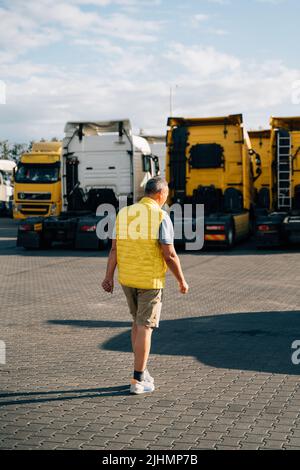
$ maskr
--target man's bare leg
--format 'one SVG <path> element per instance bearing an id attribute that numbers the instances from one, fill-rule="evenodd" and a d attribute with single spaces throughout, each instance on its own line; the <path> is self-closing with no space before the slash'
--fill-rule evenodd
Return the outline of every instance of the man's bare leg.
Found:
<path id="1" fill-rule="evenodd" d="M 135 322 L 133 322 L 132 325 L 131 333 L 131 337 L 132 349 L 134 353 L 134 346 L 136 338 L 137 330 L 137 326 Z"/>
<path id="2" fill-rule="evenodd" d="M 134 370 L 142 372 L 146 369 L 151 347 L 152 328 L 142 325 L 136 325 L 136 333 L 134 345 Z"/>

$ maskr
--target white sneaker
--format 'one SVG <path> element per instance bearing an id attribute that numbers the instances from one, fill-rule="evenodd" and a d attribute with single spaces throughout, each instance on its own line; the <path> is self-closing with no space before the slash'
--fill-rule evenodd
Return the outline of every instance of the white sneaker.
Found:
<path id="1" fill-rule="evenodd" d="M 154 385 L 154 379 L 150 374 L 148 370 L 149 369 L 145 369 L 144 374 L 144 381 L 153 383 Z"/>
<path id="2" fill-rule="evenodd" d="M 134 379 L 131 379 L 130 392 L 132 394 L 137 394 L 150 393 L 154 391 L 155 387 L 154 388 L 154 383 L 145 381 L 140 382 Z"/>

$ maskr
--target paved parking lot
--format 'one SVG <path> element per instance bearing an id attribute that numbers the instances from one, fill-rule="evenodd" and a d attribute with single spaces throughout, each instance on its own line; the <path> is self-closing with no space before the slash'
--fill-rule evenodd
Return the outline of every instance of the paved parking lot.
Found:
<path id="1" fill-rule="evenodd" d="M 157 390 L 151 395 L 130 396 L 128 387 L 133 365 L 130 347 L 130 319 L 121 289 L 117 284 L 113 296 L 100 289 L 108 252 L 78 252 L 60 248 L 49 251 L 26 251 L 15 247 L 16 223 L 8 219 L 0 219 L 1 332 L 0 339 L 6 343 L 6 365 L 0 364 L 0 448 L 5 449 L 232 449 L 300 449 L 300 365 L 292 363 L 292 342 L 300 338 L 300 250 L 280 251 L 256 251 L 249 241 L 230 252 L 212 251 L 179 254 L 191 289 L 187 296 L 179 295 L 174 279 L 168 276 L 160 329 L 153 334 L 153 344 L 149 370 L 155 378 Z"/>

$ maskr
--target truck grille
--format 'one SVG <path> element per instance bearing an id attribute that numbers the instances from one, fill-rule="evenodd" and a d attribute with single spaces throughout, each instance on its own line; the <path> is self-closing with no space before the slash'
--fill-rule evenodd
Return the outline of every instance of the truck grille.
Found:
<path id="1" fill-rule="evenodd" d="M 51 193 L 31 193 L 22 192 L 18 193 L 18 199 L 21 200 L 32 200 L 36 201 L 41 200 L 51 200 Z"/>
<path id="2" fill-rule="evenodd" d="M 48 213 L 49 209 L 49 205 L 36 205 L 26 204 L 22 204 L 20 211 L 23 215 L 44 215 Z"/>

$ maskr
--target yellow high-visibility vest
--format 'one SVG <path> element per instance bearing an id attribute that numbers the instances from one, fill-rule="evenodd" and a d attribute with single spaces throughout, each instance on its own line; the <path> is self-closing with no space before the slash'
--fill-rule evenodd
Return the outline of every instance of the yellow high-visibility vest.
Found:
<path id="1" fill-rule="evenodd" d="M 163 217 L 163 212 L 158 204 L 152 198 L 144 197 L 136 204 L 122 208 L 117 215 L 116 226 L 117 262 L 118 272 L 118 279 L 120 283 L 126 286 L 144 289 L 159 289 L 164 287 L 165 283 L 165 275 L 167 266 L 164 260 L 159 242 L 159 227 Z"/>

